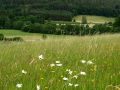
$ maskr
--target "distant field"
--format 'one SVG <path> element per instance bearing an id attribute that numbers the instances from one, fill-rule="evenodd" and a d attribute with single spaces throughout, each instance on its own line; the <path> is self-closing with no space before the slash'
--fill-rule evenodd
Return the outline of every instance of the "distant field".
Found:
<path id="1" fill-rule="evenodd" d="M 81 24 L 78 22 L 66 21 L 51 21 L 51 23 L 58 24 Z"/>
<path id="2" fill-rule="evenodd" d="M 35 41 L 33 40 L 38 41 L 42 39 L 42 35 L 44 34 L 37 33 L 33 33 L 23 32 L 19 30 L 5 29 L 0 29 L 0 34 L 4 34 L 5 37 L 21 37 L 26 41 Z M 47 37 L 51 37 L 52 38 L 57 37 L 62 38 L 63 37 L 63 38 L 67 36 L 61 36 L 59 35 L 60 36 L 54 35 L 50 35 L 52 34 L 48 35 L 47 36 Z M 69 37 L 68 35 L 67 37 Z"/>
<path id="3" fill-rule="evenodd" d="M 19 30 L 14 30 L 10 29 L 12 30 L 8 29 L 0 29 L 0 33 L 5 35 L 6 36 L 20 36 L 31 35 L 32 36 L 37 35 L 41 35 L 36 33 L 31 33 L 23 32 Z"/>
<path id="4" fill-rule="evenodd" d="M 21 42 L 10 42 L 0 41 L 0 90 L 38 90 L 40 89 L 36 89 L 37 84 L 38 86 L 40 85 L 41 90 L 119 90 L 120 86 L 120 41 L 119 43 L 120 38 L 120 34 L 114 34 L 112 35 L 108 34 L 104 35 L 86 36 L 82 37 L 78 36 L 63 36 L 51 35 L 53 36 L 48 35 L 47 39 L 42 39 L 40 34 L 32 34 L 11 30 L 13 31 L 8 31 L 2 30 L 0 33 L 2 33 L 9 37 L 10 36 L 20 36 L 25 40 L 29 40 L 29 42 L 25 41 Z M 19 88 L 18 88 L 17 84 L 23 85 Z M 43 54 L 43 58 L 39 60 L 41 54 L 42 56 Z"/>
<path id="5" fill-rule="evenodd" d="M 101 24 L 109 22 L 114 22 L 115 18 L 106 17 L 102 16 L 94 16 L 86 15 L 88 24 L 91 28 L 92 27 L 96 24 Z M 65 24 L 76 25 L 80 25 L 81 23 L 82 16 L 80 15 L 73 18 L 73 20 L 74 18 L 76 22 L 68 21 L 51 21 L 51 23 L 58 24 Z"/>
<path id="6" fill-rule="evenodd" d="M 85 15 L 87 18 L 88 23 L 101 23 L 110 22 L 114 22 L 114 18 L 112 18 L 101 16 L 95 16 Z M 82 15 L 80 15 L 73 18 L 77 21 L 75 22 L 80 22 L 81 24 Z"/>

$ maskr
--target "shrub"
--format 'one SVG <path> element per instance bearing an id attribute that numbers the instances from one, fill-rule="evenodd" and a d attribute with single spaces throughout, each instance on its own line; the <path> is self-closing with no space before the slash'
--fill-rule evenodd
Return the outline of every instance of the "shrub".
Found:
<path id="1" fill-rule="evenodd" d="M 13 28 L 19 30 L 21 30 L 24 23 L 23 21 L 15 21 L 13 24 Z"/>
<path id="2" fill-rule="evenodd" d="M 4 35 L 2 34 L 0 34 L 0 41 L 4 39 Z"/>
<path id="3" fill-rule="evenodd" d="M 22 41 L 24 40 L 20 37 L 15 37 L 11 38 L 4 38 L 5 41 Z"/>
<path id="4" fill-rule="evenodd" d="M 56 25 L 54 24 L 47 23 L 49 24 L 44 24 L 44 26 L 43 30 L 44 28 L 43 33 L 51 34 L 55 34 L 56 32 Z"/>
<path id="5" fill-rule="evenodd" d="M 112 32 L 112 28 L 107 24 L 98 24 L 94 25 L 91 31 L 91 34 L 95 34 L 98 33 L 96 34 L 100 33 L 98 34 L 107 33 L 111 33 Z"/>
<path id="6" fill-rule="evenodd" d="M 114 27 L 112 30 L 113 33 L 120 33 L 120 26 L 118 27 Z"/>
<path id="7" fill-rule="evenodd" d="M 7 41 L 13 41 L 13 38 L 6 38 L 5 36 L 4 40 Z"/>
<path id="8" fill-rule="evenodd" d="M 24 25 L 22 27 L 22 31 L 26 32 L 30 32 L 32 24 L 30 21 L 24 22 Z"/>
<path id="9" fill-rule="evenodd" d="M 45 40 L 47 37 L 47 35 L 43 34 L 42 36 L 42 40 L 43 38 Z"/>
<path id="10" fill-rule="evenodd" d="M 40 16 L 38 16 L 30 15 L 26 17 L 26 21 L 31 21 L 31 23 L 39 23 L 44 24 L 44 18 L 43 18 Z"/>
<path id="11" fill-rule="evenodd" d="M 5 22 L 8 21 L 8 17 L 4 15 L 0 15 L 0 28 L 5 28 Z"/>
<path id="12" fill-rule="evenodd" d="M 24 40 L 20 37 L 15 37 L 14 36 L 13 41 L 22 41 Z"/>
<path id="13" fill-rule="evenodd" d="M 37 23 L 35 23 L 31 25 L 30 30 L 29 32 L 36 33 L 43 33 L 43 24 Z"/>
<path id="14" fill-rule="evenodd" d="M 64 25 L 66 26 L 61 26 L 61 28 L 60 29 L 63 34 L 70 35 L 79 35 L 80 33 L 80 26 L 78 25 Z"/>
<path id="15" fill-rule="evenodd" d="M 114 24 L 113 23 L 114 27 L 120 27 L 120 16 L 116 18 Z"/>

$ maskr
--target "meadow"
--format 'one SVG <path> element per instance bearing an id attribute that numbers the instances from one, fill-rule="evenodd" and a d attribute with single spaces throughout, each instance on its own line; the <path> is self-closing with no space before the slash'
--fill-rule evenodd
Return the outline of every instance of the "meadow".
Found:
<path id="1" fill-rule="evenodd" d="M 77 25 L 81 25 L 82 21 L 82 16 L 86 16 L 87 20 L 87 24 L 91 27 L 92 27 L 96 24 L 102 24 L 112 22 L 116 21 L 115 20 L 115 18 L 111 17 L 98 16 L 90 15 L 80 15 L 73 17 L 73 20 L 75 20 L 75 22 L 69 21 L 52 21 L 49 23 L 58 24 L 64 24 Z"/>
<path id="2" fill-rule="evenodd" d="M 0 90 L 120 90 L 120 38 L 120 34 L 106 34 L 102 35 L 86 36 L 67 36 L 47 35 L 47 39 L 43 39 L 41 34 L 31 34 L 13 30 L 10 30 L 6 32 L 5 30 L 0 30 L 0 33 L 3 33 L 6 37 L 15 36 L 20 36 L 25 40 L 21 42 L 10 42 L 0 41 Z"/>
<path id="3" fill-rule="evenodd" d="M 90 15 L 79 15 L 74 17 L 73 16 L 73 20 L 75 20 L 75 22 L 65 21 L 51 21 L 51 23 L 55 23 L 56 25 L 56 23 L 61 24 L 79 24 L 77 25 L 81 24 L 82 20 L 82 16 L 86 16 L 88 24 L 102 24 L 110 22 L 114 22 L 115 20 L 115 18 L 111 17 L 98 16 Z"/>
<path id="4" fill-rule="evenodd" d="M 110 22 L 114 22 L 115 18 L 111 17 L 98 16 L 90 15 L 85 15 L 88 21 L 88 23 L 93 24 L 99 24 L 104 23 L 107 22 L 105 23 Z M 72 18 L 76 20 L 76 22 L 81 22 L 82 20 L 82 15 L 77 15 L 79 16 L 74 16 L 76 17 Z"/>

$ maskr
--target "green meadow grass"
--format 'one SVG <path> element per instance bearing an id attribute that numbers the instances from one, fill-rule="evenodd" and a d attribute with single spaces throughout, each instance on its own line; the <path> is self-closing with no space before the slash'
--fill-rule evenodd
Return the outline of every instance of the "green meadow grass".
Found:
<path id="1" fill-rule="evenodd" d="M 37 90 L 35 85 L 39 85 L 41 86 L 41 90 L 119 90 L 120 88 L 120 41 L 119 43 L 120 38 L 120 34 L 108 35 L 104 35 L 86 36 L 82 37 L 76 36 L 49 36 L 49 34 L 46 40 L 42 39 L 41 36 L 36 36 L 37 40 L 33 42 L 33 41 L 27 42 L 29 41 L 26 41 L 26 37 L 31 40 L 32 38 L 36 39 L 35 36 L 29 36 L 32 34 L 28 35 L 21 36 L 25 41 L 21 42 L 9 42 L 1 41 L 0 44 L 0 90 Z M 50 64 L 55 63 L 55 61 L 59 61 L 64 65 L 60 67 L 54 66 L 56 67 L 50 67 Z M 83 64 L 82 65 L 81 60 L 86 60 L 86 61 L 90 60 L 95 64 L 91 65 Z M 78 74 L 82 71 L 87 73 L 86 74 L 85 76 L 81 75 L 79 75 L 77 79 L 71 77 Z M 66 69 L 70 69 L 74 72 L 72 73 L 74 74 L 70 75 L 66 72 Z M 17 83 L 21 83 L 23 84 L 22 88 L 17 88 L 16 85 Z M 76 87 L 72 86 L 68 86 L 68 83 L 77 84 L 80 86 Z M 44 58 L 43 60 L 39 60 L 38 56 L 40 55 L 42 54 Z M 67 77 L 69 81 L 64 81 L 62 77 Z M 26 75 L 21 72 L 23 70 L 27 71 Z"/>
<path id="2" fill-rule="evenodd" d="M 0 29 L 0 34 L 4 34 L 6 36 L 35 36 L 33 35 L 37 36 L 35 35 L 41 35 L 36 33 L 31 33 L 23 32 L 19 30 L 15 30 L 11 29 L 12 30 L 8 29 Z"/>

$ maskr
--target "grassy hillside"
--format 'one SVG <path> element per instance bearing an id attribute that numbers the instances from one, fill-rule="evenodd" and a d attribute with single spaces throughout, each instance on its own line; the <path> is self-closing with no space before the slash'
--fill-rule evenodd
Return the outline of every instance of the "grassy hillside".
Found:
<path id="1" fill-rule="evenodd" d="M 101 23 L 110 22 L 114 22 L 114 18 L 112 18 L 101 16 L 94 16 L 86 15 L 86 16 L 88 23 Z M 73 18 L 74 19 L 77 21 L 75 22 L 81 22 L 82 18 L 82 15 L 80 15 Z"/>
<path id="2" fill-rule="evenodd" d="M 42 90 L 112 90 L 119 90 L 120 86 L 120 71 L 119 73 L 120 67 L 120 41 L 119 43 L 120 38 L 120 34 L 113 34 L 115 35 L 86 36 L 82 37 L 74 36 L 67 36 L 65 37 L 61 36 L 57 36 L 49 37 L 45 40 L 44 40 L 39 36 L 35 35 L 40 39 L 34 42 L 25 42 L 27 41 L 21 42 L 7 42 L 1 41 L 0 44 L 0 90 L 19 90 L 16 86 L 18 84 L 22 84 L 22 88 L 18 88 L 21 90 L 37 90 L 35 86 L 40 85 L 41 89 Z M 32 37 L 34 37 L 29 35 L 33 35 L 27 33 L 25 36 L 25 34 L 21 37 L 26 38 L 27 36 L 31 37 L 27 39 L 31 40 Z M 43 59 L 39 59 L 39 55 L 43 55 Z M 56 62 L 60 61 L 60 66 L 57 66 Z M 73 72 L 71 74 L 70 71 L 65 70 L 69 69 Z M 27 72 L 26 74 L 21 71 L 23 70 Z M 15 32 L 15 36 L 20 35 Z M 9 36 L 11 35 L 9 34 L 5 34 Z M 83 62 L 83 60 L 85 61 L 87 62 Z M 13 33 L 10 34 L 13 35 Z M 56 66 L 53 65 L 55 64 Z"/>

